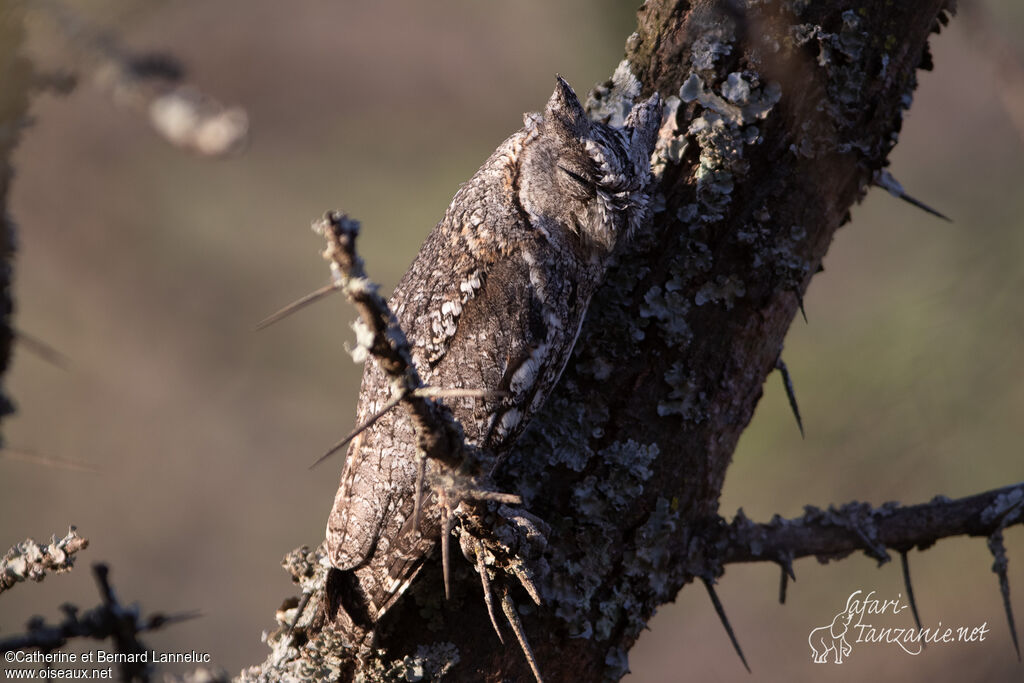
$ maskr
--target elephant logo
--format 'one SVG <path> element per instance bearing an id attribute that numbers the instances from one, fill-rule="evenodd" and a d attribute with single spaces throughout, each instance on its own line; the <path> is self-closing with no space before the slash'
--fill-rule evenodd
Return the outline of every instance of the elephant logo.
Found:
<path id="1" fill-rule="evenodd" d="M 829 625 L 816 628 L 810 632 L 808 642 L 812 651 L 812 658 L 815 663 L 827 663 L 828 653 L 833 653 L 834 663 L 841 664 L 844 658 L 850 655 L 852 648 L 846 639 L 846 635 L 856 611 L 849 606 L 854 595 L 851 595 L 844 610 L 838 613 Z"/>

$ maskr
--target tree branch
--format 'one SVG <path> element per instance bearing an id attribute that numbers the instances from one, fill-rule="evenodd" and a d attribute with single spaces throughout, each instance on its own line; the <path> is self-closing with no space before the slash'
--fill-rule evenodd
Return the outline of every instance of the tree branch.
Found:
<path id="1" fill-rule="evenodd" d="M 866 503 L 853 502 L 823 510 L 808 505 L 804 515 L 791 519 L 774 518 L 768 523 L 753 523 L 740 510 L 732 522 L 722 528 L 722 536 L 716 543 L 722 564 L 764 561 L 785 561 L 813 555 L 823 562 L 840 559 L 860 549 L 881 563 L 889 560 L 886 548 L 902 552 L 915 547 L 923 551 L 941 539 L 961 535 L 988 537 L 1012 525 L 1024 523 L 1024 482 L 955 500 L 939 496 L 927 503 L 907 506 L 889 502 L 875 509 Z"/>
<path id="2" fill-rule="evenodd" d="M 0 378 L 5 377 L 14 340 L 13 314 L 14 302 L 12 291 L 16 229 L 8 207 L 11 183 L 14 175 L 12 160 L 22 130 L 27 124 L 29 97 L 32 84 L 32 69 L 30 64 L 21 54 L 24 38 L 24 12 L 19 2 L 3 2 L 0 6 L 0 82 L 4 83 L 0 91 Z M 0 419 L 14 411 L 14 405 L 0 384 Z"/>
<path id="3" fill-rule="evenodd" d="M 115 595 L 109 579 L 109 568 L 103 564 L 95 564 L 93 571 L 101 597 L 101 604 L 80 615 L 77 607 L 67 604 L 63 605 L 64 618 L 59 624 L 49 625 L 37 617 L 29 622 L 27 633 L 0 640 L 0 653 L 31 649 L 36 649 L 44 653 L 50 653 L 61 648 L 73 638 L 112 639 L 115 651 L 129 656 L 119 665 L 121 681 L 149 681 L 152 671 L 150 658 L 142 656 L 147 653 L 147 648 L 137 639 L 140 633 L 155 630 L 183 620 L 194 618 L 195 614 L 168 615 L 154 614 L 147 618 L 141 617 L 137 606 L 125 607 L 120 604 Z"/>

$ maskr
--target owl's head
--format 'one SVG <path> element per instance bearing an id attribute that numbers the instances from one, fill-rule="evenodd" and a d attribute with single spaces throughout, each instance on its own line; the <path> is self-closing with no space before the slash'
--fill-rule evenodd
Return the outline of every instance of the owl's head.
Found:
<path id="1" fill-rule="evenodd" d="M 566 230 L 573 234 L 591 260 L 603 261 L 610 255 L 618 240 L 647 220 L 649 209 L 650 160 L 660 125 L 662 106 L 657 94 L 634 106 L 621 128 L 593 121 L 587 115 L 573 90 L 564 79 L 558 77 L 556 87 L 542 114 L 530 114 L 525 117 L 526 133 L 519 168 L 519 200 L 534 226 L 547 231 Z"/>

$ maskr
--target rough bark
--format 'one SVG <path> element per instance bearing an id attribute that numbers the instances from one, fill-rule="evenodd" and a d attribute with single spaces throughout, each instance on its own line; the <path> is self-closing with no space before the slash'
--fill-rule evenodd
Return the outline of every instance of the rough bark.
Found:
<path id="1" fill-rule="evenodd" d="M 639 30 L 627 40 L 626 58 L 613 79 L 596 91 L 589 106 L 596 116 L 627 110 L 630 100 L 654 92 L 679 98 L 677 135 L 664 138 L 658 162 L 664 205 L 650 230 L 636 237 L 596 297 L 573 359 L 552 399 L 499 475 L 499 488 L 522 495 L 525 508 L 551 525 L 542 605 L 534 608 L 525 594 L 515 596 L 540 669 L 548 680 L 618 680 L 627 670 L 627 653 L 654 610 L 696 577 L 712 583 L 743 552 L 724 553 L 718 501 L 733 450 L 779 357 L 785 334 L 836 230 L 885 164 L 915 85 L 915 70 L 930 65 L 926 42 L 951 10 L 946 0 L 842 2 L 771 1 L 755 2 L 650 0 L 639 11 Z M 422 573 L 408 596 L 378 625 L 375 655 L 359 663 L 335 651 L 329 626 L 293 654 L 292 674 L 384 679 L 447 674 L 451 680 L 529 680 L 533 676 L 506 628 L 504 647 L 498 646 L 482 600 L 479 579 L 466 563 L 455 562 L 452 597 L 445 602 L 437 563 Z M 278 677 L 269 664 L 252 677 Z M 307 557 L 299 562 L 309 578 L 315 572 Z"/>

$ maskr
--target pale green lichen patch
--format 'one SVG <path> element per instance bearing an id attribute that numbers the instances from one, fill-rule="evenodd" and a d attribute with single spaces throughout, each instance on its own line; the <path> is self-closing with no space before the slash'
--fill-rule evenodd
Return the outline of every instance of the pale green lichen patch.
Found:
<path id="1" fill-rule="evenodd" d="M 765 118 L 781 97 L 781 86 L 775 82 L 770 82 L 762 88 L 757 87 L 758 82 L 757 77 L 750 73 L 733 72 L 728 75 L 721 87 L 721 95 L 706 87 L 701 77 L 693 72 L 680 88 L 679 97 L 684 102 L 697 102 L 702 106 L 720 115 L 726 122 L 740 126 Z"/>
<path id="2" fill-rule="evenodd" d="M 760 130 L 754 123 L 766 118 L 781 97 L 781 88 L 775 81 L 762 86 L 757 75 L 749 71 L 730 73 L 721 84 L 719 93 L 706 85 L 703 78 L 696 73 L 691 73 L 680 89 L 679 96 L 683 103 L 694 102 L 704 110 L 692 120 L 687 132 L 700 148 L 699 165 L 695 172 L 697 195 L 701 205 L 700 217 L 703 222 L 715 222 L 723 218 L 730 203 L 736 176 L 746 174 L 747 164 L 744 158 L 744 146 L 761 142 Z"/>
<path id="3" fill-rule="evenodd" d="M 625 628 L 625 641 L 630 642 L 646 627 L 645 615 L 649 612 L 647 606 L 661 604 L 672 598 L 684 572 L 670 554 L 671 539 L 679 533 L 681 522 L 678 510 L 672 508 L 668 500 L 659 497 L 650 516 L 637 530 L 631 543 L 624 544 L 628 548 L 619 559 L 626 582 L 615 587 L 608 598 L 600 602 L 593 634 L 598 639 L 608 639 L 617 627 Z M 628 657 L 625 650 L 617 648 L 611 651 L 606 661 L 608 679 L 619 680 L 628 670 Z"/>
<path id="4" fill-rule="evenodd" d="M 802 254 L 802 246 L 806 236 L 806 231 L 802 226 L 794 225 L 787 231 L 771 224 L 771 216 L 765 206 L 754 213 L 755 223 L 745 225 L 737 234 L 740 243 L 751 247 L 753 258 L 751 264 L 752 269 L 759 270 L 770 268 L 774 285 L 786 290 L 797 290 L 811 271 L 812 267 Z"/>
<path id="5" fill-rule="evenodd" d="M 688 370 L 681 361 L 677 361 L 665 372 L 664 381 L 669 387 L 667 398 L 658 402 L 657 411 L 659 416 L 679 415 L 688 420 L 698 422 L 703 420 L 704 412 L 702 407 L 706 400 L 706 394 L 697 391 L 698 381 L 696 374 L 692 369 Z"/>
<path id="6" fill-rule="evenodd" d="M 665 283 L 664 287 L 658 285 L 652 286 L 644 296 L 644 303 L 639 312 L 642 317 L 656 320 L 667 344 L 677 347 L 684 346 L 692 340 L 692 332 L 686 321 L 686 317 L 691 305 L 685 293 L 681 291 L 683 283 L 681 279 L 677 276 Z"/>
<path id="7" fill-rule="evenodd" d="M 692 43 L 690 59 L 694 69 L 702 71 L 713 69 L 719 57 L 730 55 L 733 49 L 732 43 L 734 36 L 732 22 L 719 20 L 704 27 L 700 36 Z"/>
<path id="8" fill-rule="evenodd" d="M 610 80 L 595 87 L 588 97 L 586 107 L 589 115 L 593 118 L 621 128 L 632 108 L 635 100 L 641 94 L 641 84 L 632 72 L 629 60 L 623 59 L 616 68 Z"/>
<path id="9" fill-rule="evenodd" d="M 570 631 L 578 637 L 598 637 L 606 640 L 610 634 L 597 624 L 605 625 L 600 615 L 592 614 L 593 598 L 601 586 L 599 567 L 616 560 L 619 554 L 619 541 L 614 531 L 619 520 L 643 493 L 645 484 L 653 474 L 652 465 L 660 451 L 656 444 L 641 444 L 631 439 L 610 444 L 594 453 L 590 463 L 591 472 L 572 489 L 571 500 L 576 512 L 569 518 L 558 520 L 546 520 L 551 526 L 553 536 L 572 537 L 573 543 L 558 542 L 551 546 L 554 550 L 548 563 L 561 569 L 549 575 L 542 597 L 570 627 Z M 563 554 L 568 547 L 585 547 L 590 551 L 583 557 Z"/>
<path id="10" fill-rule="evenodd" d="M 727 310 L 731 310 L 737 298 L 743 297 L 746 293 L 745 285 L 741 279 L 734 275 L 719 275 L 704 283 L 694 297 L 694 301 L 697 306 L 702 306 L 708 303 L 722 303 Z"/>
<path id="11" fill-rule="evenodd" d="M 677 533 L 680 522 L 678 509 L 674 510 L 667 499 L 659 497 L 651 514 L 646 522 L 637 530 L 632 547 L 633 551 L 625 555 L 624 565 L 628 576 L 646 581 L 651 595 L 659 603 L 671 597 L 673 586 L 671 578 L 682 573 L 671 559 L 667 538 Z"/>

